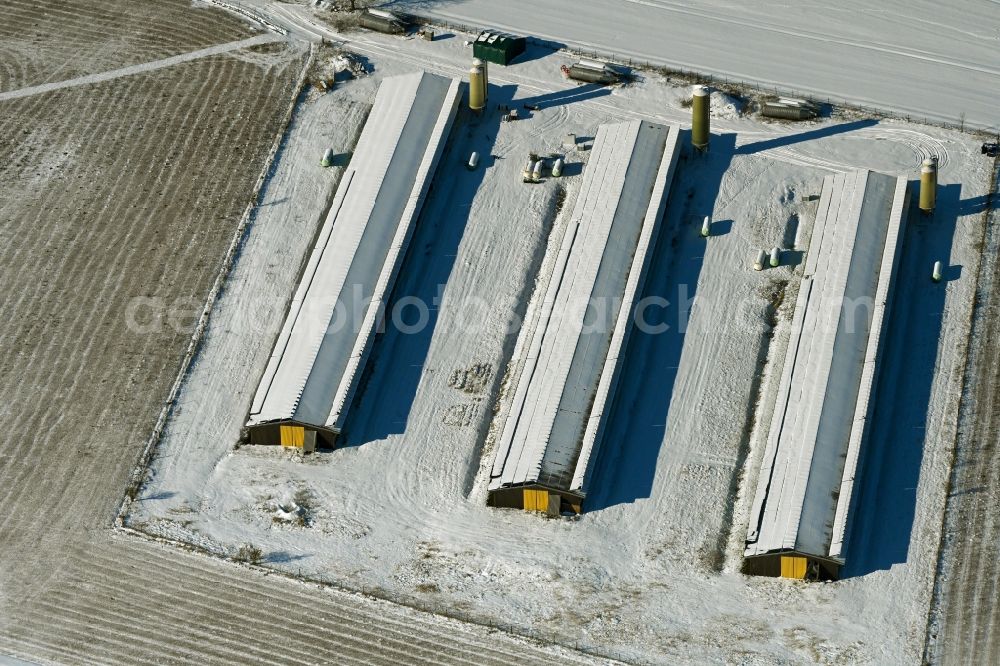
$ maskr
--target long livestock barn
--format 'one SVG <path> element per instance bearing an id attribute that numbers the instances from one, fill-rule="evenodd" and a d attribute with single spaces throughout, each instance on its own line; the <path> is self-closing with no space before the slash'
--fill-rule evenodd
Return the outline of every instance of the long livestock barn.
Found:
<path id="1" fill-rule="evenodd" d="M 304 447 L 333 446 L 339 434 L 365 364 L 379 322 L 454 119 L 460 97 L 460 81 L 423 73 L 386 78 L 382 83 L 351 162 L 344 175 L 290 305 L 286 318 L 252 403 L 247 424 L 252 443 Z"/>
<path id="2" fill-rule="evenodd" d="M 861 448 L 865 443 L 873 405 L 872 394 L 878 373 L 880 344 L 886 324 L 908 206 L 907 180 L 865 170 L 826 177 L 794 314 L 790 339 L 751 514 L 745 552 L 745 572 L 754 574 L 816 579 L 836 579 L 846 559 L 848 533 Z"/>
<path id="3" fill-rule="evenodd" d="M 509 409 L 504 413 L 489 486 L 490 505 L 558 513 L 565 511 L 581 512 L 619 374 L 632 319 L 634 302 L 640 294 L 665 206 L 678 155 L 678 128 L 635 121 L 599 126 L 592 155 L 543 299 L 537 326 L 524 328 L 518 374 L 513 377 L 514 395 Z M 590 304 L 610 314 L 606 321 L 596 320 L 587 313 Z"/>

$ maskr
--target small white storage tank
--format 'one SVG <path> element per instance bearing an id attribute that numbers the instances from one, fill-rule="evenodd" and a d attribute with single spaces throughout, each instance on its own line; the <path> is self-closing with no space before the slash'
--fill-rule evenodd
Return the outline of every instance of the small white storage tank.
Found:
<path id="1" fill-rule="evenodd" d="M 781 250 L 778 246 L 771 249 L 769 263 L 771 267 L 778 267 L 781 262 Z"/>
<path id="2" fill-rule="evenodd" d="M 767 261 L 768 255 L 764 249 L 759 250 L 753 266 L 755 271 L 762 271 Z"/>
<path id="3" fill-rule="evenodd" d="M 529 157 L 523 169 L 522 174 L 522 179 L 526 182 L 531 182 L 535 161 Z"/>

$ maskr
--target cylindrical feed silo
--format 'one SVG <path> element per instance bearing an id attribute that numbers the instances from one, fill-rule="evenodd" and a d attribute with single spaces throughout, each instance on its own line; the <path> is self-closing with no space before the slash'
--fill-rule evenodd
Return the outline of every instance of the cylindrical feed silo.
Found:
<path id="1" fill-rule="evenodd" d="M 488 88 L 489 84 L 488 63 L 478 58 L 473 58 L 473 67 L 479 68 L 481 70 L 483 77 L 483 92 L 484 100 L 488 102 Z"/>
<path id="2" fill-rule="evenodd" d="M 937 172 L 937 158 L 927 158 L 922 163 L 920 180 L 919 207 L 922 212 L 926 214 L 933 212 L 936 204 Z"/>
<path id="3" fill-rule="evenodd" d="M 484 76 L 481 68 L 473 66 L 469 71 L 469 107 L 472 111 L 481 112 L 485 106 L 485 89 Z"/>
<path id="4" fill-rule="evenodd" d="M 702 85 L 698 85 L 693 88 L 692 101 L 692 145 L 700 151 L 704 151 L 708 148 L 710 132 L 710 99 L 708 87 Z"/>

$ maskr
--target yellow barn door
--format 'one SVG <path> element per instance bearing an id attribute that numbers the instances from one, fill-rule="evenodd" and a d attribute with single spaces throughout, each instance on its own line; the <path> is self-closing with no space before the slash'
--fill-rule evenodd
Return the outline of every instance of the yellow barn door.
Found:
<path id="1" fill-rule="evenodd" d="M 302 426 L 280 425 L 280 442 L 282 447 L 289 447 L 302 448 L 305 440 L 305 430 Z"/>
<path id="2" fill-rule="evenodd" d="M 787 578 L 798 579 L 800 580 L 805 579 L 807 570 L 807 558 L 798 556 L 781 556 L 781 576 Z"/>
<path id="3" fill-rule="evenodd" d="M 547 490 L 542 489 L 538 490 L 534 489 L 523 489 L 523 502 L 524 510 L 529 511 L 533 511 L 548 512 L 548 506 L 549 494 Z"/>

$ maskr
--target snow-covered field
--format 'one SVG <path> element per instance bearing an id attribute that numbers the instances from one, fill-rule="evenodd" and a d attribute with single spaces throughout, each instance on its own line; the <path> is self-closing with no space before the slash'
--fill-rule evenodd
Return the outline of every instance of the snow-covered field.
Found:
<path id="1" fill-rule="evenodd" d="M 649 72 L 629 87 L 611 89 L 569 84 L 558 73 L 567 56 L 534 50 L 522 65 L 490 68 L 491 111 L 479 118 L 461 112 L 398 282 L 394 298 L 415 297 L 429 304 L 428 325 L 415 335 L 391 326 L 375 348 L 370 376 L 354 405 L 344 448 L 301 459 L 280 450 L 234 446 L 307 248 L 336 185 L 338 171 L 317 166 L 323 150 L 350 151 L 381 77 L 420 69 L 461 76 L 471 57 L 460 34 L 430 42 L 365 34 L 347 35 L 348 48 L 369 58 L 375 72 L 303 105 L 166 428 L 146 487 L 128 519 L 131 526 L 228 554 L 247 542 L 261 549 L 266 566 L 559 641 L 641 660 L 915 662 L 921 657 L 955 416 L 979 241 L 973 201 L 985 193 L 987 168 L 974 139 L 954 132 L 895 122 L 842 119 L 803 124 L 768 124 L 721 109 L 708 156 L 682 156 L 646 292 L 672 302 L 660 313 L 666 333 L 633 336 L 589 511 L 576 521 L 485 507 L 493 410 L 505 401 L 503 374 L 514 352 L 517 322 L 531 317 L 531 297 L 552 269 L 546 246 L 558 246 L 579 185 L 587 153 L 572 153 L 565 178 L 531 186 L 519 179 L 526 153 L 558 150 L 566 133 L 591 138 L 601 122 L 638 117 L 685 123 L 687 93 Z M 861 167 L 916 177 L 919 162 L 930 153 L 941 157 L 939 210 L 930 221 L 913 216 L 906 240 L 874 430 L 879 453 L 870 457 L 853 541 L 865 546 L 850 558 L 848 581 L 810 585 L 738 574 L 747 513 L 762 446 L 759 426 L 768 423 L 799 267 L 752 272 L 754 250 L 783 243 L 801 261 L 824 174 Z M 501 125 L 495 104 L 511 102 L 528 118 Z M 926 276 L 936 258 L 949 265 L 948 282 L 933 287 Z M 466 171 L 462 163 L 474 149 L 483 156 L 478 171 Z M 716 222 L 707 242 L 696 233 L 708 213 Z"/>
<path id="2" fill-rule="evenodd" d="M 917 0 L 815 2 L 704 0 L 553 0 L 542 2 L 521 0 L 394 0 L 389 6 L 443 20 L 492 27 L 535 36 L 571 46 L 790 89 L 952 123 L 964 121 L 981 128 L 995 128 L 998 123 L 997 98 L 1000 87 L 1000 4 L 995 0 L 957 0 L 945 3 Z"/>

